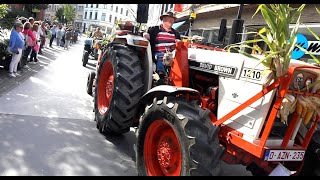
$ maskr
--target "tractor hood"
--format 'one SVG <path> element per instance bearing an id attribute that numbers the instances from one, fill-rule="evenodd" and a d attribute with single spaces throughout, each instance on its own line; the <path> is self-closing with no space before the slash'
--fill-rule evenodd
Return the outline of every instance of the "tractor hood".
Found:
<path id="1" fill-rule="evenodd" d="M 203 49 L 189 48 L 188 50 L 189 68 L 210 73 L 216 74 L 220 76 L 236 79 L 241 78 L 243 74 L 247 73 L 242 71 L 247 71 L 251 69 L 254 69 L 258 71 L 262 71 L 266 68 L 257 61 L 238 53 L 233 53 L 217 51 L 207 50 Z"/>

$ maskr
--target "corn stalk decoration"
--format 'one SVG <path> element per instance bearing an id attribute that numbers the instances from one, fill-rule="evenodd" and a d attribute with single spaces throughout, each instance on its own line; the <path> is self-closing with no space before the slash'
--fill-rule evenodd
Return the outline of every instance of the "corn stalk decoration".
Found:
<path id="1" fill-rule="evenodd" d="M 274 79 L 284 75 L 287 71 L 290 64 L 292 52 L 296 46 L 307 54 L 309 54 L 319 65 L 320 62 L 317 58 L 302 47 L 296 44 L 296 36 L 298 29 L 301 24 L 300 20 L 302 12 L 306 4 L 303 4 L 297 8 L 290 7 L 290 4 L 269 4 L 271 5 L 260 4 L 257 9 L 253 17 L 260 11 L 266 23 L 266 27 L 262 28 L 259 32 L 250 32 L 246 34 L 256 34 L 257 39 L 249 40 L 228 46 L 228 51 L 235 49 L 240 53 L 246 56 L 257 60 L 264 65 L 268 69 L 265 71 L 271 71 L 267 77 L 266 75 L 264 84 L 267 85 Z M 309 123 L 310 120 L 315 113 L 314 112 L 320 113 L 320 98 L 312 97 L 294 96 L 290 94 L 287 94 L 283 100 L 281 109 L 278 113 L 278 116 L 283 123 L 287 124 L 288 115 L 294 112 L 298 113 L 304 125 Z M 248 48 L 259 53 L 260 57 L 239 50 L 242 48 Z M 320 82 L 315 82 L 300 91 L 314 91 L 313 87 Z M 267 51 L 262 50 L 259 46 L 254 43 L 263 42 L 267 45 L 269 50 Z M 319 41 L 320 38 L 308 27 L 307 28 Z M 289 25 L 295 24 L 293 29 L 290 30 Z M 319 14 L 320 14 L 320 10 L 316 9 Z M 250 44 L 255 44 L 252 46 L 248 45 Z"/>
<path id="2" fill-rule="evenodd" d="M 254 16 L 260 11 L 265 21 L 267 26 L 263 28 L 257 32 L 249 32 L 255 34 L 259 37 L 258 39 L 250 40 L 231 45 L 229 47 L 229 52 L 231 48 L 238 50 L 244 47 L 249 48 L 256 51 L 264 57 L 262 59 L 245 52 L 239 51 L 244 55 L 259 61 L 267 67 L 272 71 L 275 78 L 279 77 L 286 73 L 288 69 L 290 63 L 291 57 L 293 50 L 296 46 L 296 34 L 300 24 L 300 19 L 302 11 L 305 7 L 305 3 L 298 8 L 294 8 L 290 7 L 290 4 L 272 4 L 268 5 L 262 4 L 258 6 Z M 250 43 L 264 42 L 267 44 L 269 51 L 264 51 L 257 45 L 249 46 Z M 294 27 L 290 32 L 289 25 L 295 23 Z"/>

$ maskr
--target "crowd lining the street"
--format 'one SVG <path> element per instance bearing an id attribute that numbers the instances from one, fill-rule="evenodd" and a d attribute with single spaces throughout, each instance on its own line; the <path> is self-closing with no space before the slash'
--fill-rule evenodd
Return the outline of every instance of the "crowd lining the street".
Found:
<path id="1" fill-rule="evenodd" d="M 42 56 L 44 48 L 53 48 L 53 42 L 56 38 L 56 46 L 68 50 L 72 43 L 76 43 L 79 35 L 79 31 L 75 29 L 71 26 L 67 26 L 62 24 L 48 24 L 51 22 L 39 21 L 35 21 L 33 17 L 27 18 L 18 18 L 15 20 L 13 28 L 11 32 L 9 45 L 7 51 L 12 54 L 12 59 L 10 63 L 9 70 L 9 77 L 15 77 L 20 76 L 17 70 L 18 65 L 21 60 L 22 68 L 27 67 L 27 64 L 35 64 L 39 63 L 38 54 Z"/>

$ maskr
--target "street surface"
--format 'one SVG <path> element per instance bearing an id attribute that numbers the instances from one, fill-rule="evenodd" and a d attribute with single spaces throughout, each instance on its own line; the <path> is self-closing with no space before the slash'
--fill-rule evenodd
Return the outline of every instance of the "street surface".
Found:
<path id="1" fill-rule="evenodd" d="M 83 176 L 100 176 L 104 175 L 117 176 L 137 176 L 133 146 L 136 140 L 133 130 L 118 137 L 104 137 L 96 128 L 96 124 L 94 118 L 92 97 L 86 93 L 86 88 L 87 74 L 94 69 L 96 60 L 89 60 L 87 67 L 83 67 L 81 62 L 84 36 L 81 40 L 71 46 L 69 50 L 64 50 L 55 46 L 55 41 L 53 46 L 54 50 L 47 48 L 44 51 L 44 56 L 39 57 L 40 61 L 45 62 L 45 59 L 50 60 L 50 64 L 43 66 L 43 68 L 15 87 L 0 95 L 0 176 L 11 175 L 64 176 L 68 175 Z M 222 175 L 228 176 L 251 175 L 243 166 L 239 165 L 232 166 L 224 164 L 223 167 L 224 171 Z M 0 71 L 6 71 L 1 68 Z"/>

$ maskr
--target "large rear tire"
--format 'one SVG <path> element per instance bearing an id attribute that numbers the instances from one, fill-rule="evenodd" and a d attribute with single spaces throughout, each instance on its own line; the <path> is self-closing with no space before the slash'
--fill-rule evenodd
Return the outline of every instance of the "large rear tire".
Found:
<path id="1" fill-rule="evenodd" d="M 93 82 L 96 75 L 94 71 L 91 71 L 88 75 L 87 82 L 87 86 L 86 90 L 89 95 L 92 95 L 93 91 L 92 92 L 93 86 Z"/>
<path id="2" fill-rule="evenodd" d="M 144 176 L 148 175 L 155 176 L 161 176 L 165 175 L 174 176 L 220 175 L 221 171 L 220 159 L 225 149 L 219 144 L 218 137 L 219 127 L 213 126 L 209 117 L 209 110 L 203 110 L 194 102 L 188 102 L 184 99 L 165 97 L 160 100 L 154 99 L 153 103 L 147 107 L 140 120 L 140 124 L 137 133 L 136 157 L 137 161 L 138 174 Z"/>
<path id="3" fill-rule="evenodd" d="M 136 112 L 138 108 L 137 105 L 142 95 L 144 87 L 143 81 L 144 79 L 141 64 L 136 52 L 124 45 L 114 45 L 109 47 L 108 51 L 101 61 L 99 67 L 96 81 L 94 97 L 95 119 L 97 122 L 97 127 L 101 133 L 105 133 L 115 135 L 124 133 L 129 131 L 133 123 Z"/>
<path id="4" fill-rule="evenodd" d="M 89 56 L 89 52 L 87 51 L 85 51 L 83 55 L 82 62 L 84 64 L 81 64 L 85 67 L 88 62 Z"/>

